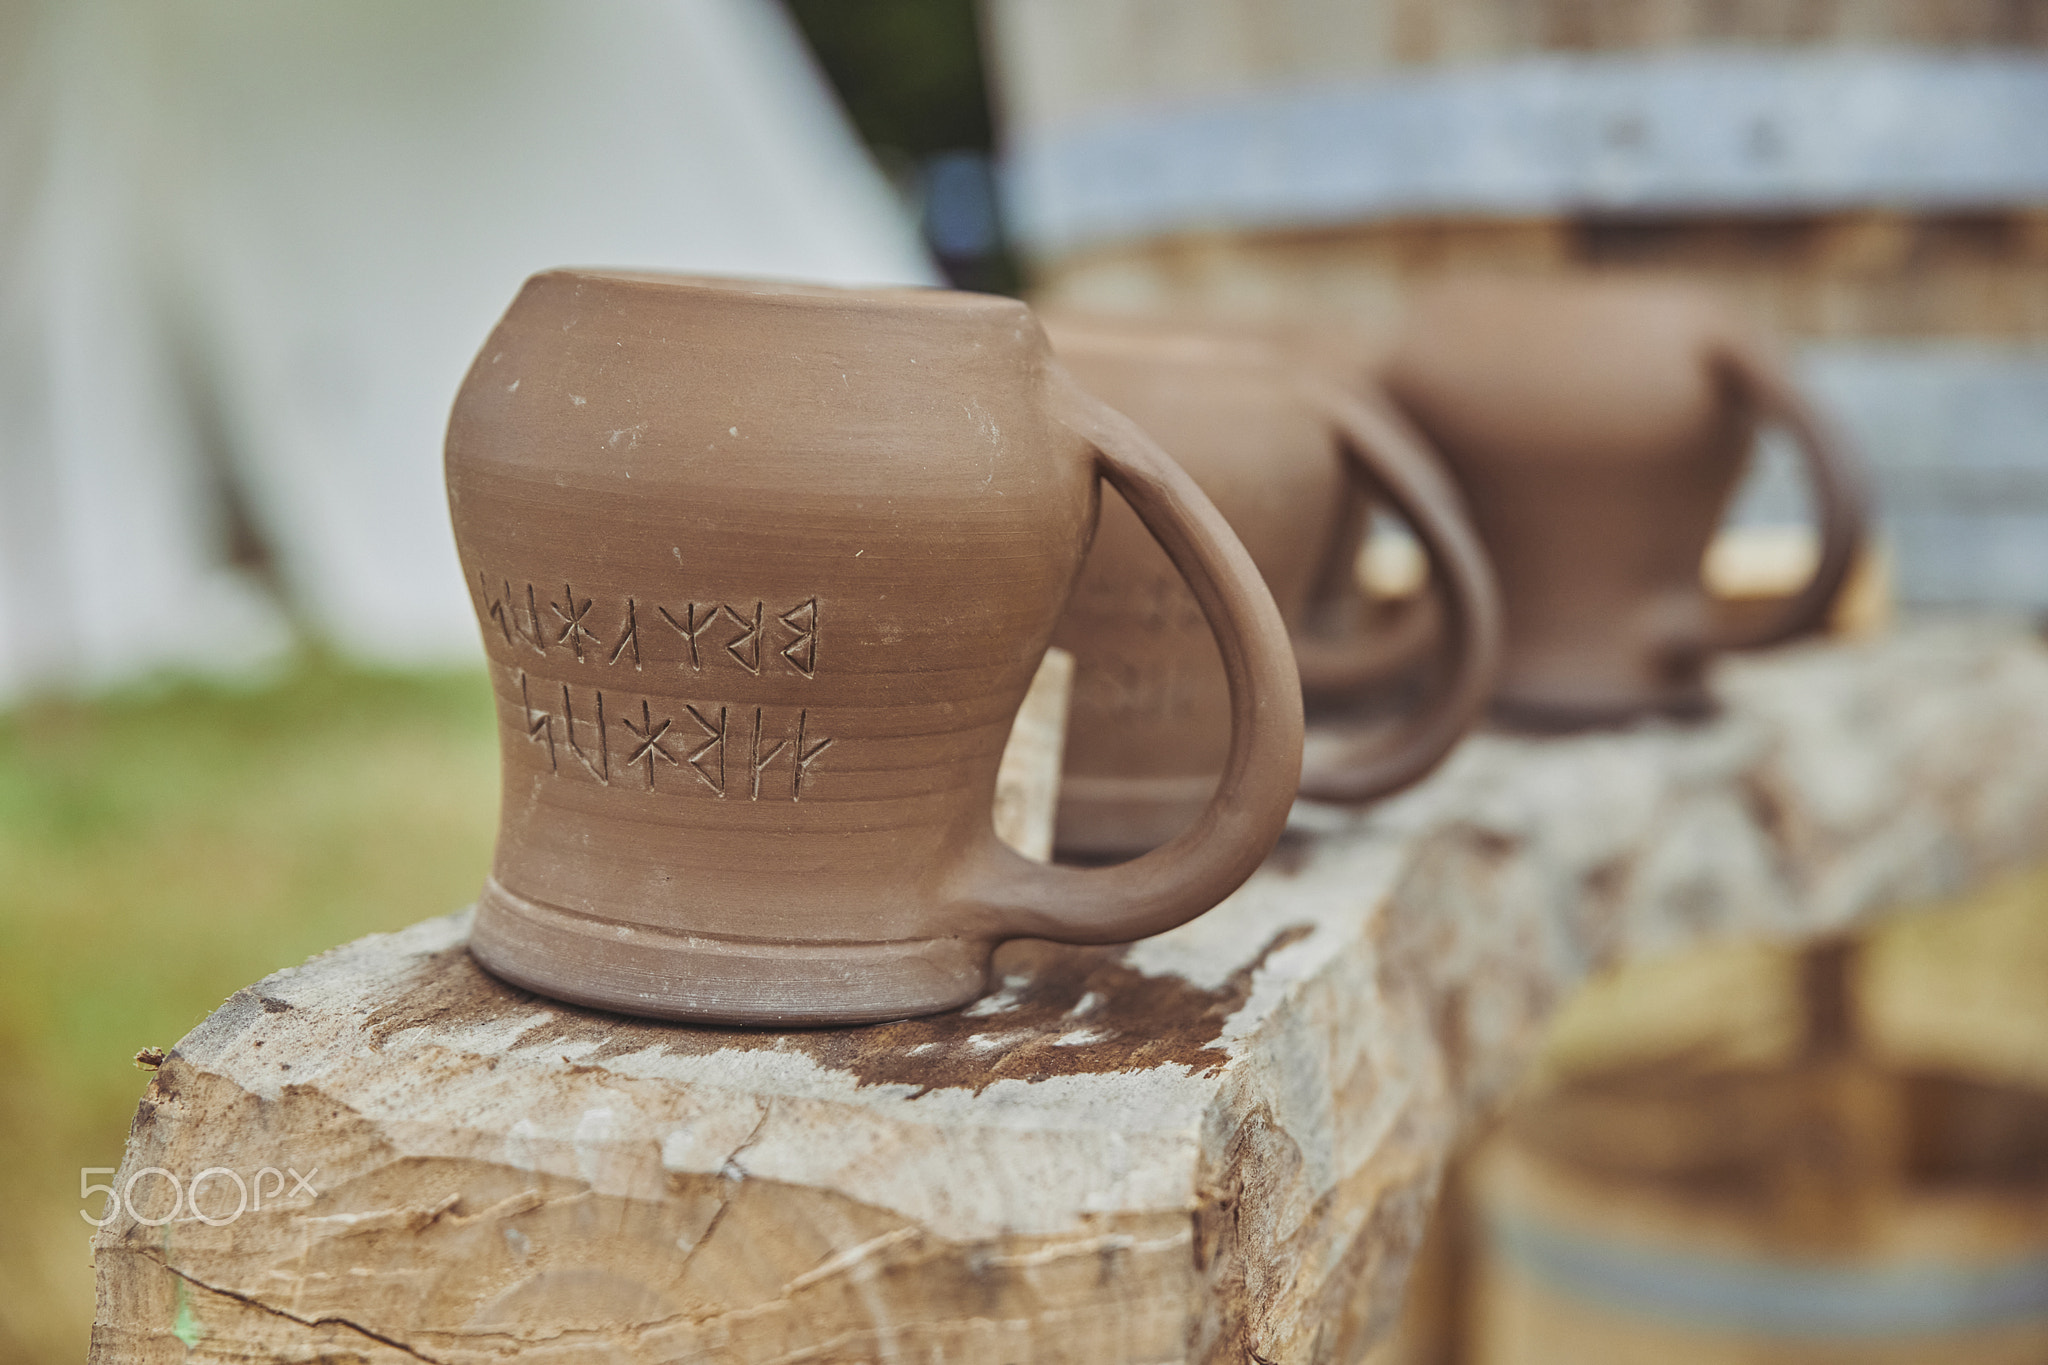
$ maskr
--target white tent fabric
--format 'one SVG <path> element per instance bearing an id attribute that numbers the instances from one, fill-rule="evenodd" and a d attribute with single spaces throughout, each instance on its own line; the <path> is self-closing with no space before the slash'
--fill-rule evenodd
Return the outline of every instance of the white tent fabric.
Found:
<path id="1" fill-rule="evenodd" d="M 304 624 L 356 656 L 401 663 L 468 657 L 477 649 L 440 492 L 439 448 L 448 405 L 475 350 L 526 274 L 555 264 L 608 264 L 857 283 L 934 281 L 911 224 L 854 139 L 779 5 L 750 0 L 0 0 L 0 696 L 47 683 L 101 683 L 160 666 L 240 667 L 287 639 L 281 615 L 228 564 L 223 488 L 237 489 Z"/>

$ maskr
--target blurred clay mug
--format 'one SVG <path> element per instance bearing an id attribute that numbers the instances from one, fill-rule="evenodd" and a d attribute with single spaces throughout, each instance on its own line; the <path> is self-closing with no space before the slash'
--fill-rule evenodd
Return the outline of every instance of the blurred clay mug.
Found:
<path id="1" fill-rule="evenodd" d="M 1499 652 L 1499 607 L 1490 569 L 1450 481 L 1401 422 L 1346 395 L 1282 349 L 1254 335 L 1217 328 L 1057 316 L 1045 321 L 1056 354 L 1083 387 L 1138 422 L 1199 484 L 1247 547 L 1293 634 L 1305 687 L 1341 689 L 1388 675 L 1410 659 L 1369 634 L 1334 640 L 1306 634 L 1302 624 L 1320 573 L 1346 530 L 1351 488 L 1363 481 L 1405 517 L 1432 558 L 1447 606 L 1438 640 L 1452 666 L 1434 695 L 1401 724 L 1304 771 L 1301 792 L 1314 799 L 1361 802 L 1397 790 L 1428 773 L 1482 712 L 1494 682 Z M 1113 857 L 1156 847 L 1186 828 L 1220 787 L 1230 733 L 1228 680 L 1208 624 L 1167 558 L 1129 506 L 1106 495 L 1096 537 L 1054 641 L 1076 657 L 1055 847 L 1068 855 Z"/>
<path id="2" fill-rule="evenodd" d="M 470 948 L 487 969 L 520 986 L 577 1003 L 645 1016 L 752 1024 L 876 1021 L 947 1009 L 982 994 L 993 943 L 1011 937 L 1118 943 L 1172 928 L 1218 903 L 1255 869 L 1282 831 L 1301 763 L 1301 700 L 1283 624 L 1250 559 L 1197 487 L 1130 423 L 1080 391 L 1054 360 L 1029 309 L 1012 299 L 930 290 L 865 291 L 568 269 L 531 278 L 483 347 L 454 402 L 445 466 L 456 539 L 485 640 L 499 718 L 504 794 L 494 867 L 479 900 Z M 1088 872 L 1029 861 L 996 839 L 990 819 L 996 772 L 1009 729 L 1079 569 L 1097 512 L 1099 479 L 1114 485 L 1171 555 L 1220 640 L 1232 698 L 1227 779 L 1193 830 L 1150 858 Z"/>
<path id="3" fill-rule="evenodd" d="M 1551 283 L 1470 280 L 1439 287 L 1420 298 L 1382 376 L 1385 388 L 1440 452 L 1460 486 L 1500 578 L 1506 610 L 1506 659 L 1494 710 L 1507 723 L 1543 729 L 1615 723 L 1650 714 L 1693 717 L 1710 710 L 1704 669 L 1717 651 L 1765 647 L 1821 628 L 1852 565 L 1866 525 L 1866 497 L 1861 471 L 1776 365 L 1710 297 L 1680 285 L 1638 282 Z M 1702 562 L 1765 421 L 1781 424 L 1797 441 L 1814 490 L 1821 544 L 1817 567 L 1805 586 L 1762 614 L 1718 610 L 1702 582 Z"/>

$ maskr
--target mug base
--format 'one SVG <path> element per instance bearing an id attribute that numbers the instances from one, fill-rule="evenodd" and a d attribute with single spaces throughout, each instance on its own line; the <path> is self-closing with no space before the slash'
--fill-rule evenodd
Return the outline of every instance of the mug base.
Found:
<path id="1" fill-rule="evenodd" d="M 473 957 L 490 973 L 516 986 L 568 1003 L 647 1018 L 725 1025 L 784 1027 L 877 1023 L 939 1012 L 968 1003 L 986 992 L 991 944 L 955 939 L 839 944 L 777 944 L 698 935 L 576 913 L 523 898 L 489 878 L 480 892 L 469 946 Z"/>
<path id="2" fill-rule="evenodd" d="M 1163 845 L 1194 823 L 1215 793 L 1219 779 L 1213 775 L 1186 777 L 1098 777 L 1082 775 L 1063 778 L 1055 821 L 1054 850 L 1057 855 L 1091 862 L 1133 858 Z"/>

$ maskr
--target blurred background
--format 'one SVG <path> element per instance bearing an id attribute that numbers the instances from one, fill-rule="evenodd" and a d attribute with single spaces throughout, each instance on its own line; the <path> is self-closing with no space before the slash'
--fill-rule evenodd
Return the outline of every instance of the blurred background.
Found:
<path id="1" fill-rule="evenodd" d="M 529 272 L 566 262 L 1000 291 L 1102 311 L 1341 323 L 1388 333 L 1414 287 L 1454 272 L 1683 274 L 1720 289 L 1793 355 L 1805 382 L 1875 468 L 1890 595 L 1906 610 L 2048 612 L 2048 0 L 786 0 L 150 0 L 0 0 L 0 1049 L 12 1076 L 0 1092 L 0 1362 L 74 1359 L 92 1309 L 78 1170 L 116 1164 L 138 1091 L 137 1048 L 171 1045 L 233 989 L 328 946 L 466 904 L 488 862 L 496 784 L 491 707 L 440 491 L 440 430 L 473 350 Z M 1510 1360 L 1502 1341 L 1555 1341 L 1571 1360 L 1679 1358 L 1527 1270 L 1531 1206 L 1595 1244 L 1610 1233 L 1591 1212 L 1635 1198 L 1659 1226 L 1713 1225 L 1760 1264 L 1801 1238 L 1890 1236 L 1869 1219 L 1813 1223 L 1714 1205 L 1688 1159 L 1828 1209 L 1855 1198 L 1782 1173 L 1770 1143 L 1718 1154 L 1592 1150 L 1581 1135 L 1749 1105 L 1755 1132 L 1835 1131 L 1841 1151 L 1917 1142 L 1925 1162 L 1881 1165 L 1895 1187 L 1941 1170 L 1996 1207 L 2042 1194 L 2048 878 L 2037 876 L 1827 953 L 1750 944 L 1599 987 L 1569 1013 L 1528 1105 L 1461 1170 L 1392 1360 Z M 1804 514 L 1787 460 L 1768 451 L 1738 502 L 1738 523 L 1781 528 Z M 2048 1321 L 2048 1270 L 2037 1270 L 2012 1311 Z M 1817 980 L 1862 1003 L 1813 1023 Z M 2016 1246 L 2013 1264 L 2048 1266 L 2048 1247 Z"/>

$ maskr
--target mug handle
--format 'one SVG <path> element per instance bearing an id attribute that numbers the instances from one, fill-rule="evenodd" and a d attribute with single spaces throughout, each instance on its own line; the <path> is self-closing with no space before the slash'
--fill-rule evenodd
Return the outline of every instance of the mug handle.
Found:
<path id="1" fill-rule="evenodd" d="M 1293 639 L 1304 690 L 1309 697 L 1339 697 L 1417 667 L 1439 649 L 1443 636 L 1439 599 L 1444 591 L 1436 580 L 1394 612 L 1393 619 L 1372 630 L 1296 630 Z M 1360 403 L 1378 422 L 1372 434 L 1342 430 L 1340 445 L 1363 516 L 1344 519 L 1334 560 L 1319 576 L 1316 598 L 1326 616 L 1334 609 L 1361 606 L 1364 599 L 1355 581 L 1355 542 L 1374 503 L 1391 503 L 1407 520 L 1408 510 L 1379 484 L 1377 465 L 1398 456 L 1371 453 L 1405 443 L 1418 450 L 1426 442 L 1394 414 L 1369 403 Z M 1322 396 L 1311 383 L 1310 402 L 1322 405 Z M 1339 392 L 1349 392 L 1332 380 L 1329 386 Z M 1334 425 L 1343 426 L 1338 417 L 1325 413 Z"/>
<path id="2" fill-rule="evenodd" d="M 1393 610 L 1392 617 L 1368 629 L 1354 627 L 1334 637 L 1327 630 L 1297 630 L 1292 637 L 1304 693 L 1311 698 L 1340 698 L 1359 689 L 1398 676 L 1423 663 L 1437 651 L 1443 632 L 1434 582 Z M 1351 587 L 1349 601 L 1330 605 L 1363 607 L 1364 597 Z"/>
<path id="3" fill-rule="evenodd" d="M 1791 432 L 1801 452 L 1815 492 L 1822 549 L 1813 574 L 1805 586 L 1760 620 L 1720 612 L 1711 629 L 1710 650 L 1758 649 L 1824 629 L 1832 607 L 1854 565 L 1868 526 L 1869 496 L 1863 468 L 1778 367 L 1745 342 L 1729 339 L 1718 347 L 1713 362 L 1729 380 L 1749 395 L 1766 418 L 1774 418 Z"/>
<path id="4" fill-rule="evenodd" d="M 1293 632 L 1296 661 L 1307 698 L 1337 698 L 1404 673 L 1422 663 L 1435 652 L 1441 632 L 1437 600 L 1442 588 L 1433 582 L 1368 628 L 1353 618 L 1370 604 L 1356 577 L 1359 548 L 1369 534 L 1373 509 L 1389 499 L 1345 452 L 1351 500 L 1338 524 L 1337 535 L 1311 590 L 1306 619 Z"/>
<path id="5" fill-rule="evenodd" d="M 1443 622 L 1436 639 L 1452 658 L 1452 676 L 1427 705 L 1389 735 L 1372 740 L 1339 759 L 1317 765 L 1303 776 L 1301 795 L 1320 801 L 1359 803 L 1403 787 L 1431 769 L 1474 724 L 1491 698 L 1502 662 L 1502 609 L 1491 563 L 1470 524 L 1457 488 L 1403 422 L 1324 380 L 1303 379 L 1301 389 L 1335 427 L 1356 476 L 1376 486 L 1422 542 L 1434 570 L 1432 593 L 1439 597 Z"/>
<path id="6" fill-rule="evenodd" d="M 1096 450 L 1101 474 L 1121 495 L 1173 561 L 1210 623 L 1228 681 L 1231 706 L 1231 742 L 1218 790 L 1192 826 L 1164 845 L 1128 862 L 1104 868 L 1083 869 L 1033 862 L 991 837 L 964 893 L 1000 936 L 1041 938 L 1073 943 L 1120 943 L 1165 931 L 1208 911 L 1243 883 L 1261 864 L 1285 826 L 1299 780 L 1304 726 L 1300 685 L 1283 620 L 1261 575 L 1231 529 L 1200 489 L 1135 423 L 1088 394 L 1057 363 L 1049 363 L 1047 377 L 1053 418 Z"/>

